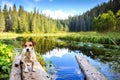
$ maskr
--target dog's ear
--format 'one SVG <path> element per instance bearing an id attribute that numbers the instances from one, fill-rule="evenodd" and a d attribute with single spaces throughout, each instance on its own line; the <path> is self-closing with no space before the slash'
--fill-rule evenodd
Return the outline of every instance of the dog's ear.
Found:
<path id="1" fill-rule="evenodd" d="M 31 41 L 34 47 L 35 45 L 37 44 L 33 41 Z"/>
<path id="2" fill-rule="evenodd" d="M 22 45 L 22 46 L 26 46 L 25 45 L 26 42 L 23 42 Z"/>

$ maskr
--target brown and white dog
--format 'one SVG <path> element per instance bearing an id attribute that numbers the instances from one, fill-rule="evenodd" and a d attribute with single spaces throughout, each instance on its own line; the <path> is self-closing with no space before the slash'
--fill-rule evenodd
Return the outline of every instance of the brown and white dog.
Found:
<path id="1" fill-rule="evenodd" d="M 36 56 L 34 50 L 35 42 L 30 41 L 28 42 L 24 42 L 23 45 L 24 47 L 22 51 L 21 58 L 22 63 L 23 61 L 24 68 L 24 72 L 29 72 L 27 64 L 28 66 L 28 63 L 31 63 L 32 65 L 32 71 L 35 71 L 34 67 L 34 63 L 36 60 Z"/>

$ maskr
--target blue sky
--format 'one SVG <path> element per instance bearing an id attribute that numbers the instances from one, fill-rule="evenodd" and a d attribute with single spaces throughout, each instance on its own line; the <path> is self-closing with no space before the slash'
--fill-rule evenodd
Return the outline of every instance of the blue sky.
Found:
<path id="1" fill-rule="evenodd" d="M 47 17 L 48 15 L 54 18 L 57 17 L 55 18 L 59 18 L 63 17 L 63 19 L 66 18 L 71 15 L 71 16 L 81 14 L 84 12 L 85 12 L 98 5 L 99 4 L 103 3 L 104 2 L 108 2 L 108 0 L 0 0 L 0 4 L 3 9 L 4 4 L 7 4 L 8 7 L 13 6 L 13 4 L 17 4 L 16 5 L 18 9 L 20 4 L 21 5 L 23 6 L 25 10 L 29 11 L 33 11 L 35 6 L 38 10 L 39 9 L 40 12 L 46 14 Z"/>

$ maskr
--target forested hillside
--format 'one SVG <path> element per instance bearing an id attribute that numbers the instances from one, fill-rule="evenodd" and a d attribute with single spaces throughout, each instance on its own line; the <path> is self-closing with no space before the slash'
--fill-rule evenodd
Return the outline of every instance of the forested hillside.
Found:
<path id="1" fill-rule="evenodd" d="M 83 31 L 94 31 L 92 30 L 99 31 L 111 31 L 115 30 L 119 31 L 120 29 L 120 11 L 117 10 L 120 10 L 120 0 L 111 0 L 107 3 L 103 3 L 86 12 L 81 15 L 72 17 L 68 17 L 70 18 L 66 20 L 54 20 L 51 18 L 47 17 L 43 14 L 42 14 L 38 12 L 40 11 L 35 8 L 33 12 L 29 12 L 25 11 L 23 7 L 21 5 L 17 11 L 16 6 L 15 3 L 12 9 L 11 6 L 8 10 L 7 5 L 4 5 L 4 7 L 2 11 L 0 7 L 0 32 L 9 32 L 26 33 L 50 33 L 62 31 L 78 32 Z M 109 29 L 110 30 L 105 30 L 105 29 Z M 104 27 L 106 28 L 103 28 Z M 110 27 L 112 28 L 109 28 Z"/>
<path id="2" fill-rule="evenodd" d="M 93 25 L 92 25 L 94 17 L 98 17 L 100 15 L 104 13 L 106 13 L 111 10 L 112 11 L 114 15 L 116 15 L 116 11 L 117 13 L 120 8 L 120 0 L 111 0 L 107 3 L 104 3 L 95 7 L 92 9 L 86 12 L 81 15 L 72 17 L 69 17 L 69 19 L 65 21 L 65 25 L 66 23 L 69 27 L 69 30 L 72 31 L 77 31 L 75 32 L 82 31 L 88 31 L 95 30 L 97 29 L 93 29 Z M 64 22 L 62 21 L 61 21 L 62 23 Z M 107 26 L 109 25 L 104 25 Z"/>
<path id="3" fill-rule="evenodd" d="M 4 7 L 2 11 L 0 7 L 0 32 L 10 32 L 25 33 L 23 32 L 27 33 L 31 33 L 29 32 L 36 33 L 48 33 L 62 31 L 68 31 L 68 30 L 67 26 L 65 26 L 62 24 L 61 24 L 59 20 L 54 20 L 50 18 L 45 16 L 45 15 L 39 13 L 39 9 L 38 11 L 35 7 L 34 12 L 28 12 L 24 10 L 22 6 L 19 6 L 19 10 L 16 9 L 16 5 L 14 4 L 13 8 L 10 7 L 8 10 L 7 5 L 4 5 Z"/>

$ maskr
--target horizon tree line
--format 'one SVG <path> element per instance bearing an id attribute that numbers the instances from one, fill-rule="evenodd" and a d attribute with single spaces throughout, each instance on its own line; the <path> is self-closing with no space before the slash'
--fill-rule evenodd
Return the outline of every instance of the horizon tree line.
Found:
<path id="1" fill-rule="evenodd" d="M 17 12 L 16 5 L 14 4 L 13 8 L 9 7 L 11 8 L 7 9 L 7 5 L 4 5 L 4 7 L 2 11 L 0 6 L 0 32 L 9 32 L 24 33 L 50 33 L 62 31 L 69 31 L 68 27 L 65 25 L 61 24 L 59 20 L 53 20 L 52 18 L 48 17 L 47 18 L 44 14 L 40 14 L 39 12 L 40 11 L 35 8 L 34 7 L 34 12 L 29 12 L 25 11 L 21 5 L 20 4 L 19 8 Z"/>

